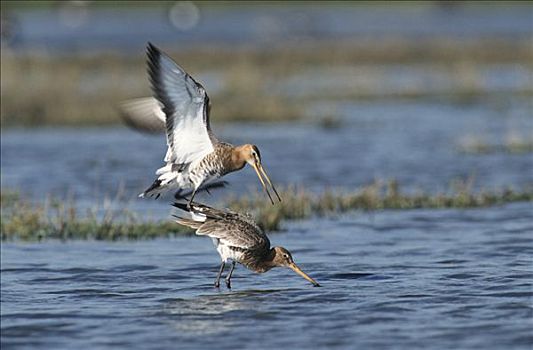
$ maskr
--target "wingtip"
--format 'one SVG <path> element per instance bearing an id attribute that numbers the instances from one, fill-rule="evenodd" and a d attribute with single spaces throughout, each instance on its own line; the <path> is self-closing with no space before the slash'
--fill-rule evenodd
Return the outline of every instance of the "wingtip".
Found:
<path id="1" fill-rule="evenodd" d="M 153 51 L 158 52 L 159 50 L 158 48 L 149 41 L 147 43 L 147 50 L 149 51 Z"/>
<path id="2" fill-rule="evenodd" d="M 156 66 L 157 61 L 161 53 L 161 51 L 155 46 L 150 42 L 148 42 L 146 50 L 148 60 L 147 61 L 150 71 L 150 69 L 154 70 Z"/>
<path id="3" fill-rule="evenodd" d="M 175 202 L 171 205 L 177 208 L 185 211 L 189 211 L 189 209 L 187 205 L 188 204 L 177 202 Z"/>
<path id="4" fill-rule="evenodd" d="M 148 42 L 146 50 L 147 60 L 146 59 L 147 67 L 148 77 L 154 94 L 159 101 L 161 101 L 161 94 L 160 79 L 159 75 L 160 73 L 160 65 L 161 51 L 155 46 L 150 42 Z"/>

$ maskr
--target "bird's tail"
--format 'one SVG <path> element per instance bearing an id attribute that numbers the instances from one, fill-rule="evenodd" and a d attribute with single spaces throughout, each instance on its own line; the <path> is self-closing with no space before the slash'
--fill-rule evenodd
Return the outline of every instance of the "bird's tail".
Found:
<path id="1" fill-rule="evenodd" d="M 177 171 L 173 171 L 172 164 L 167 164 L 156 171 L 157 178 L 152 184 L 152 185 L 138 196 L 142 198 L 147 197 L 154 197 L 154 195 L 156 200 L 164 192 L 178 188 L 185 188 L 190 186 L 190 182 L 183 175 L 183 174 Z"/>
<path id="2" fill-rule="evenodd" d="M 198 222 L 191 219 L 184 218 L 175 216 L 176 218 L 176 222 L 181 225 L 189 227 L 196 230 L 197 229 L 204 223 L 202 222 Z"/>
<path id="3" fill-rule="evenodd" d="M 190 215 L 197 216 L 203 221 L 207 219 L 222 219 L 227 218 L 228 215 L 232 215 L 236 213 L 234 213 L 228 210 L 226 211 L 213 208 L 206 205 L 195 202 L 191 203 L 190 209 L 187 203 L 174 202 L 173 206 L 184 211 L 188 212 Z"/>
<path id="4" fill-rule="evenodd" d="M 207 217 L 201 210 L 201 205 L 196 203 L 192 203 L 191 207 L 189 208 L 188 204 L 184 203 L 176 202 L 172 205 L 181 211 L 172 215 L 176 218 L 176 222 L 179 224 L 190 227 L 194 229 L 197 229 L 206 221 Z"/>
<path id="5" fill-rule="evenodd" d="M 177 200 L 181 200 L 185 199 L 193 193 L 193 190 L 188 187 L 178 187 L 178 183 L 168 179 L 164 178 L 165 174 L 159 177 L 153 182 L 151 186 L 138 196 L 142 198 L 149 197 L 155 197 L 155 199 L 158 199 L 162 193 L 177 187 L 179 189 L 175 192 L 174 197 Z M 216 181 L 210 183 L 201 185 L 196 191 L 196 193 L 204 192 L 204 191 L 211 195 L 210 190 L 227 187 L 228 183 L 227 181 Z"/>
<path id="6" fill-rule="evenodd" d="M 139 197 L 143 198 L 156 196 L 155 197 L 155 199 L 158 199 L 163 191 L 162 181 L 159 178 L 154 181 L 150 187 L 140 194 L 139 193 Z"/>

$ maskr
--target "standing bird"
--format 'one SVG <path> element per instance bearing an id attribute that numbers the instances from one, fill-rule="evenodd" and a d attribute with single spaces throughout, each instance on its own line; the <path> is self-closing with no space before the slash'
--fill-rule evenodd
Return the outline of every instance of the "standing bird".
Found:
<path id="1" fill-rule="evenodd" d="M 267 236 L 251 218 L 231 211 L 222 211 L 207 206 L 194 203 L 190 206 L 180 203 L 174 203 L 174 206 L 189 213 L 190 219 L 179 215 L 175 215 L 177 223 L 196 229 L 196 235 L 206 235 L 212 238 L 214 244 L 222 260 L 219 272 L 215 281 L 215 287 L 219 287 L 220 279 L 226 263 L 231 259 L 232 265 L 226 279 L 226 286 L 231 289 L 231 277 L 237 262 L 257 273 L 264 273 L 275 267 L 286 267 L 290 268 L 317 287 L 321 285 L 305 273 L 294 263 L 291 253 L 283 247 L 276 247 L 270 248 L 270 242 Z"/>
<path id="2" fill-rule="evenodd" d="M 275 193 L 279 201 L 282 201 L 261 164 L 261 158 L 259 150 L 255 145 L 248 144 L 237 146 L 222 142 L 217 139 L 210 128 L 209 115 L 209 99 L 203 86 L 198 83 L 169 57 L 149 43 L 147 48 L 148 62 L 148 72 L 154 94 L 162 109 L 165 119 L 168 150 L 164 159 L 167 164 L 156 171 L 157 178 L 147 190 L 140 194 L 140 197 L 158 195 L 167 190 L 181 190 L 192 187 L 192 194 L 189 202 L 190 206 L 198 189 L 201 185 L 219 178 L 228 173 L 242 169 L 247 163 L 253 167 L 265 191 L 273 205 L 274 201 L 266 185 L 265 180 Z M 140 111 L 144 110 L 155 115 L 161 117 L 156 105 L 148 100 L 137 100 L 134 108 Z"/>

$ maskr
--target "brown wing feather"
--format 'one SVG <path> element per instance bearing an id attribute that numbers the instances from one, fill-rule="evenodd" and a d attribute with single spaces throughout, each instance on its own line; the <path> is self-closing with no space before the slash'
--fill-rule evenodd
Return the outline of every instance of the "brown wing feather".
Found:
<path id="1" fill-rule="evenodd" d="M 198 228 L 196 232 L 199 235 L 206 235 L 210 237 L 218 239 L 227 245 L 244 249 L 253 250 L 261 248 L 265 248 L 269 249 L 270 245 L 268 238 L 256 225 L 252 225 L 245 221 L 237 220 L 233 220 L 229 221 L 224 219 L 208 219 L 205 223 Z"/>
<path id="2" fill-rule="evenodd" d="M 183 225 L 191 227 L 197 230 L 195 234 L 204 235 L 221 240 L 227 245 L 250 250 L 270 248 L 270 242 L 267 236 L 255 222 L 250 217 L 228 210 L 223 211 L 214 208 L 199 204 L 193 204 L 192 210 L 195 215 L 205 215 L 205 221 L 195 221 L 194 218 L 188 219 L 177 217 L 177 222 Z M 183 210 L 188 210 L 186 204 L 180 203 L 174 203 L 174 206 Z"/>

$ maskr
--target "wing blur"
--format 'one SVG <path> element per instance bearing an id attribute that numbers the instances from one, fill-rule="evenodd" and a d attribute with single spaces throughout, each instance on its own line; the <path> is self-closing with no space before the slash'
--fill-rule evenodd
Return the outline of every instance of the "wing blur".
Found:
<path id="1" fill-rule="evenodd" d="M 142 98 L 138 98 L 125 101 L 119 105 L 120 115 L 126 124 L 136 130 L 142 132 L 154 134 L 163 133 L 166 129 L 166 117 L 158 100 L 152 97 L 146 97 Z"/>

